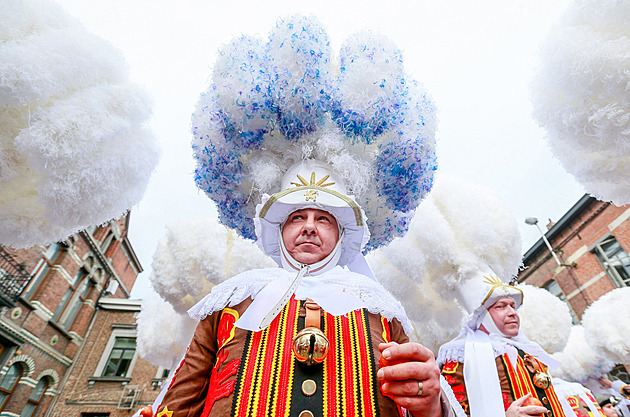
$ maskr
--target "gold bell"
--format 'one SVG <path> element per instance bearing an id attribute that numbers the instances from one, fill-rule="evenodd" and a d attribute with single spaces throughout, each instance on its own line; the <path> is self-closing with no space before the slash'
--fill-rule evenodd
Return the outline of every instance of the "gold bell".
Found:
<path id="1" fill-rule="evenodd" d="M 307 327 L 300 331 L 294 338 L 292 346 L 292 350 L 298 361 L 310 365 L 316 363 L 321 363 L 325 358 L 327 354 L 329 346 L 329 342 L 326 336 L 320 329 L 313 327 Z"/>
<path id="2" fill-rule="evenodd" d="M 533 381 L 534 385 L 539 388 L 543 389 L 547 389 L 550 387 L 551 383 L 551 377 L 546 373 L 539 371 L 538 371 L 534 374 Z"/>

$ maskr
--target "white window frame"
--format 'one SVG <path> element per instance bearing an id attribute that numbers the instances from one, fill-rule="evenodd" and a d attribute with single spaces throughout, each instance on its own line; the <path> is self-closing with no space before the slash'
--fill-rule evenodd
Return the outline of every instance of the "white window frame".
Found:
<path id="1" fill-rule="evenodd" d="M 608 233 L 603 236 L 594 244 L 589 249 L 595 256 L 604 271 L 616 288 L 623 288 L 629 286 L 629 283 L 626 283 L 615 267 L 609 265 L 610 260 L 602 247 L 603 243 L 611 239 L 618 244 L 621 250 L 626 256 L 619 258 L 613 258 L 613 260 L 628 260 L 629 254 L 614 235 L 610 233 Z"/>
<path id="2" fill-rule="evenodd" d="M 168 369 L 162 366 L 159 366 L 156 372 L 155 379 L 168 379 L 171 369 Z M 165 370 L 169 370 L 169 374 L 165 377 L 162 376 L 162 375 Z"/>
<path id="3" fill-rule="evenodd" d="M 101 377 L 111 353 L 115 343 L 116 337 L 132 337 L 136 339 L 136 348 L 131 362 L 125 378 L 130 378 L 136 362 L 138 356 L 137 341 L 137 331 L 130 329 L 114 329 L 106 346 L 104 350 L 100 360 L 94 372 L 94 377 Z"/>

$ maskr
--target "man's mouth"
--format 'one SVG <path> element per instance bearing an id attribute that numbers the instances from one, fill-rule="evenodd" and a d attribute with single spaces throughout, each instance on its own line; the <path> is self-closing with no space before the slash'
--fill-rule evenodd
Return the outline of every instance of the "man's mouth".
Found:
<path id="1" fill-rule="evenodd" d="M 320 246 L 314 242 L 308 241 L 305 242 L 302 242 L 298 243 L 298 246 L 305 245 Z"/>

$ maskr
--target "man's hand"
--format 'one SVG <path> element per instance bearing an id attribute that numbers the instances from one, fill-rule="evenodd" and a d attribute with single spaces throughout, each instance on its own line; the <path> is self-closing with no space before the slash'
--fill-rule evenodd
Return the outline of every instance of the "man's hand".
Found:
<path id="1" fill-rule="evenodd" d="M 524 396 L 514 401 L 506 411 L 506 417 L 516 417 L 531 416 L 535 416 L 539 417 L 545 414 L 548 410 L 544 406 L 533 405 L 523 406 L 524 402 L 531 397 L 531 393 L 529 393 Z"/>
<path id="2" fill-rule="evenodd" d="M 385 344 L 380 344 L 379 349 L 384 359 L 376 377 L 382 382 L 382 390 L 384 394 L 389 396 L 400 406 L 406 409 L 416 417 L 442 417 L 440 398 L 440 384 L 439 377 L 440 373 L 432 352 L 420 344 L 412 343 L 399 344 L 392 342 Z M 422 385 L 421 395 L 418 394 Z"/>
<path id="3" fill-rule="evenodd" d="M 612 387 L 612 381 L 605 375 L 604 375 L 597 379 L 597 380 L 601 385 L 600 384 L 600 388 L 609 389 Z"/>

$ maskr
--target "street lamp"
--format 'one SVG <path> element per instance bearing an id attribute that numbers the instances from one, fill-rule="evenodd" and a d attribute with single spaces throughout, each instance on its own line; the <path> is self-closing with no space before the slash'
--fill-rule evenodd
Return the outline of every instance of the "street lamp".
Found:
<path id="1" fill-rule="evenodd" d="M 535 225 L 541 234 L 542 238 L 545 243 L 558 266 L 573 267 L 578 266 L 574 263 L 570 264 L 565 264 L 561 263 L 554 251 L 550 243 L 543 232 L 538 223 L 538 219 L 534 217 L 527 217 L 524 222 L 529 225 Z"/>

